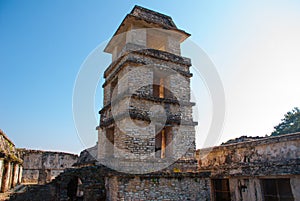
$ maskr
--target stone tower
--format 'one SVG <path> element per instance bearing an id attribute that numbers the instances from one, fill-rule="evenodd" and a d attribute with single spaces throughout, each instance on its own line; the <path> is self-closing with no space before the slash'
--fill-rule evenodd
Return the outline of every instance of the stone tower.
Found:
<path id="1" fill-rule="evenodd" d="M 190 101 L 190 79 L 192 75 L 189 70 L 191 63 L 190 59 L 181 56 L 180 44 L 191 35 L 177 28 L 171 17 L 137 6 L 135 6 L 131 12 L 127 15 L 106 47 L 104 51 L 112 55 L 112 62 L 104 73 L 105 82 L 103 86 L 104 90 L 104 105 L 100 112 L 100 123 L 98 127 L 98 160 L 106 165 L 116 167 L 122 167 L 121 171 L 135 171 L 134 167 L 144 168 L 144 172 L 158 170 L 167 167 L 175 162 L 194 160 L 195 146 L 195 127 L 197 123 L 192 120 L 192 108 L 195 104 Z"/>

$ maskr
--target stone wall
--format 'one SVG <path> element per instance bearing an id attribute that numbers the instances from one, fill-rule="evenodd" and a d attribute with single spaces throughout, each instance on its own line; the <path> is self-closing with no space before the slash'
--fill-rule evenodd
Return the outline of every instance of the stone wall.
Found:
<path id="1" fill-rule="evenodd" d="M 126 54 L 116 61 L 111 64 L 105 76 L 107 81 L 104 84 L 104 107 L 100 112 L 99 139 L 98 155 L 99 159 L 108 156 L 104 153 L 112 149 L 107 146 L 105 140 L 108 135 L 106 130 L 110 128 L 114 128 L 114 134 L 108 134 L 114 137 L 114 145 L 127 152 L 135 154 L 138 159 L 139 154 L 147 154 L 151 157 L 154 153 L 154 138 L 156 133 L 154 129 L 154 124 L 161 125 L 165 122 L 161 118 L 166 118 L 165 124 L 173 129 L 172 133 L 174 137 L 179 137 L 175 140 L 177 144 L 173 146 L 174 153 L 174 157 L 193 158 L 195 149 L 195 132 L 194 127 L 197 123 L 192 120 L 192 106 L 195 104 L 190 102 L 189 80 L 191 76 L 189 69 L 191 64 L 189 59 L 166 52 L 150 49 L 144 49 Z M 170 95 L 163 98 L 155 97 L 152 84 L 158 85 L 158 83 L 153 83 L 154 77 L 154 71 L 161 72 L 163 71 L 170 76 L 166 78 L 167 89 Z M 111 100 L 111 86 L 115 79 L 119 82 Z M 183 150 L 183 146 L 189 148 L 186 154 L 178 152 Z M 141 136 L 146 134 L 150 135 L 146 140 L 142 141 Z M 153 110 L 153 106 L 158 106 L 165 111 L 158 111 L 158 109 Z M 130 71 L 130 75 L 124 79 L 123 75 Z M 136 139 L 134 140 L 141 144 L 133 144 L 135 143 L 129 136 Z M 149 65 L 148 67 L 142 68 L 143 65 Z M 139 89 L 135 86 L 144 86 Z M 114 156 L 119 157 L 116 151 Z M 127 136 L 124 133 L 128 135 L 127 139 L 122 139 Z M 130 122 L 134 119 L 134 123 Z M 148 124 L 152 121 L 152 125 Z M 122 133 L 119 128 L 122 128 Z"/>
<path id="2" fill-rule="evenodd" d="M 23 176 L 22 183 L 37 183 L 41 184 L 50 182 L 52 180 L 61 173 L 64 169 L 69 168 L 76 162 L 77 162 L 78 156 L 73 154 L 66 153 L 60 152 L 55 152 L 35 150 L 31 150 L 21 149 L 22 157 L 24 161 L 23 166 Z"/>
<path id="3" fill-rule="evenodd" d="M 104 72 L 105 81 L 103 85 L 104 93 L 104 106 L 100 111 L 100 122 L 98 128 L 98 160 L 116 170 L 139 173 L 159 170 L 167 165 L 172 164 L 178 160 L 187 161 L 188 168 L 183 162 L 177 162 L 176 169 L 192 169 L 190 161 L 194 161 L 195 145 L 195 126 L 198 122 L 193 122 L 192 108 L 195 104 L 191 102 L 190 80 L 192 76 L 190 69 L 192 60 L 181 56 L 180 44 L 191 35 L 177 28 L 171 17 L 135 5 L 131 13 L 127 15 L 114 35 L 105 48 L 105 52 L 112 54 L 112 62 Z"/>
<path id="4" fill-rule="evenodd" d="M 119 200 L 178 200 L 210 200 L 210 181 L 207 173 L 175 173 L 157 172 L 141 175 L 134 175 L 117 172 L 100 165 L 98 166 L 93 166 L 68 169 L 51 182 L 51 189 L 56 189 L 52 194 L 52 200 L 58 200 L 62 201 L 73 200 L 77 200 L 90 201 L 95 200 L 99 201 L 104 200 L 110 201 Z M 44 199 L 41 195 L 40 200 Z M 38 200 L 36 197 L 34 200 Z"/>
<path id="5" fill-rule="evenodd" d="M 82 151 L 81 152 L 77 161 L 73 166 L 77 167 L 81 167 L 95 165 L 97 161 L 97 155 L 98 149 L 97 151 L 98 146 L 98 143 L 96 143 L 96 145 L 87 149 L 86 149 Z"/>
<path id="6" fill-rule="evenodd" d="M 53 200 L 57 200 L 64 201 L 73 200 L 94 201 L 92 200 L 102 201 L 106 200 L 105 179 L 105 174 L 109 174 L 110 170 L 104 167 L 100 166 L 87 166 L 89 167 L 75 168 L 68 169 L 60 175 L 52 182 L 52 186 L 54 186 L 56 190 Z"/>
<path id="7" fill-rule="evenodd" d="M 293 169 L 292 166 L 298 167 L 300 155 L 300 133 L 272 137 L 268 137 L 252 141 L 237 143 L 198 150 L 197 155 L 200 170 L 222 169 L 223 171 L 215 172 L 216 176 L 220 173 L 223 175 L 263 175 L 270 174 L 270 169 L 264 167 L 272 168 L 275 164 L 278 167 L 282 167 L 282 173 L 279 168 L 276 172 L 283 174 L 299 174 L 300 169 Z M 262 166 L 259 170 L 251 172 L 245 171 L 258 166 Z M 283 169 L 287 165 L 291 167 L 287 169 Z M 224 171 L 228 169 L 228 172 Z"/>
<path id="8" fill-rule="evenodd" d="M 215 147 L 198 150 L 196 154 L 198 162 L 198 171 L 207 171 L 211 172 L 210 179 L 228 179 L 229 183 L 231 199 L 234 200 L 253 200 L 260 201 L 264 200 L 262 182 L 265 179 L 288 179 L 294 200 L 300 200 L 299 190 L 300 178 L 300 133 L 292 134 L 279 136 L 254 139 L 250 141 L 234 143 L 224 145 Z"/>
<path id="9" fill-rule="evenodd" d="M 44 194 L 39 191 L 45 191 L 44 187 L 35 191 L 25 193 L 25 196 L 32 200 L 82 200 L 86 201 L 93 200 L 200 200 L 217 200 L 215 192 L 214 180 L 228 180 L 230 199 L 233 201 L 264 201 L 263 185 L 262 181 L 266 179 L 288 179 L 294 201 L 300 201 L 299 187 L 300 181 L 299 149 L 300 133 L 267 138 L 215 147 L 208 149 L 197 150 L 198 168 L 197 172 L 188 172 L 188 170 L 180 169 L 183 165 L 177 166 L 178 162 L 172 165 L 163 171 L 137 175 L 128 174 L 115 171 L 101 165 L 67 169 L 51 182 L 47 188 L 49 192 Z M 21 195 L 15 200 L 27 200 Z M 179 161 L 188 166 L 188 161 Z M 191 160 L 191 167 L 194 165 Z"/>
<path id="10" fill-rule="evenodd" d="M 210 181 L 208 178 L 204 179 L 195 174 L 191 174 L 187 175 L 179 173 L 180 174 L 162 175 L 152 175 L 130 176 L 122 177 L 114 176 L 107 179 L 107 190 L 109 193 L 107 196 L 107 200 L 163 200 L 210 200 Z"/>
<path id="11" fill-rule="evenodd" d="M 191 63 L 190 59 L 180 56 L 180 43 L 190 35 L 177 28 L 170 17 L 136 6 L 131 13 L 123 20 L 115 35 L 131 30 L 122 38 L 113 38 L 108 44 L 104 51 L 112 54 L 113 61 L 104 74 L 104 106 L 100 112 L 100 123 L 97 128 L 99 132 L 98 155 L 98 162 L 92 161 L 89 152 L 83 152 L 78 167 L 69 168 L 49 183 L 51 195 L 47 199 L 64 201 L 71 200 L 109 200 L 207 200 L 260 201 L 265 200 L 266 194 L 264 190 L 268 181 L 274 187 L 267 190 L 278 192 L 271 194 L 271 200 L 281 200 L 279 191 L 283 189 L 283 194 L 288 194 L 290 200 L 300 201 L 299 192 L 300 176 L 300 133 L 275 137 L 271 137 L 245 142 L 232 143 L 220 146 L 198 150 L 195 157 L 195 124 L 192 118 L 192 108 L 194 104 L 190 102 L 190 79 L 192 75 L 189 70 Z M 45 182 L 52 171 L 60 171 L 61 160 L 70 160 L 52 153 L 33 152 L 24 157 L 26 166 L 25 173 L 30 179 Z M 169 139 L 165 137 L 155 138 L 156 128 L 161 124 L 150 125 L 151 113 L 158 117 L 150 108 L 156 104 L 168 111 L 164 134 L 170 134 L 174 137 L 179 137 L 172 148 L 172 157 L 159 156 L 155 157 L 154 150 L 160 150 L 162 154 Z M 151 33 L 147 31 L 137 36 L 136 28 L 163 28 L 157 36 L 155 31 Z M 158 76 L 161 83 L 157 94 L 155 83 L 151 83 L 158 72 L 164 74 Z M 165 37 L 166 29 L 178 32 L 177 37 Z M 173 94 L 169 96 L 161 89 L 166 86 Z M 44 200 L 45 194 L 35 194 L 42 196 L 31 200 Z M 100 164 L 114 165 L 115 171 Z M 111 117 L 115 106 L 117 118 Z M 143 155 L 148 155 L 150 160 L 143 161 Z M 155 167 L 166 167 L 162 170 L 154 171 Z M 152 171 L 142 174 L 149 166 Z M 184 150 L 188 151 L 183 155 L 177 150 Z M 285 184 L 284 188 L 279 188 L 280 182 Z M 119 150 L 124 150 L 127 152 L 121 155 Z M 140 70 L 147 65 L 145 71 Z M 166 46 L 161 48 L 161 42 Z M 158 38 L 163 40 L 156 43 Z M 130 116 L 123 116 L 125 112 Z M 112 91 L 117 92 L 115 97 Z M 123 76 L 130 72 L 129 76 Z M 136 89 L 139 85 L 145 85 Z M 157 136 L 163 136 L 162 132 Z M 140 173 L 135 175 L 130 173 Z"/>

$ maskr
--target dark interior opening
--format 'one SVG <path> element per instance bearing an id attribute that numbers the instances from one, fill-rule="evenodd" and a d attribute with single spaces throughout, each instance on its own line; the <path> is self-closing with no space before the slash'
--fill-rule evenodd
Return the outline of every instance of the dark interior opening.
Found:
<path id="1" fill-rule="evenodd" d="M 286 178 L 283 178 L 279 179 L 262 179 L 262 185 L 264 200 L 267 201 L 294 201 L 294 200 L 290 184 L 290 179 Z"/>
<path id="2" fill-rule="evenodd" d="M 107 140 L 106 147 L 106 156 L 109 157 L 113 157 L 114 155 L 114 127 L 109 127 L 111 128 L 107 128 L 106 131 L 106 136 Z"/>
<path id="3" fill-rule="evenodd" d="M 157 129 L 156 127 L 155 144 L 155 156 L 156 158 L 160 158 L 171 157 L 172 155 L 172 149 L 169 145 L 172 141 L 172 132 L 171 127 L 165 127 L 159 131 L 158 127 Z"/>
<path id="4" fill-rule="evenodd" d="M 67 192 L 68 200 L 73 201 L 79 201 L 83 200 L 83 195 L 84 195 L 82 190 L 81 189 L 82 183 L 80 179 L 81 178 L 75 177 L 71 179 L 68 184 L 67 188 Z"/>
<path id="5" fill-rule="evenodd" d="M 212 180 L 213 188 L 213 192 L 214 200 L 217 201 L 229 201 L 231 200 L 230 196 L 229 181 L 228 179 L 214 179 Z"/>
<path id="6" fill-rule="evenodd" d="M 153 97 L 160 98 L 169 98 L 171 97 L 171 93 L 168 89 L 169 83 L 167 77 L 169 75 L 163 72 L 158 71 L 154 71 L 153 74 L 153 87 L 152 85 L 153 91 Z"/>

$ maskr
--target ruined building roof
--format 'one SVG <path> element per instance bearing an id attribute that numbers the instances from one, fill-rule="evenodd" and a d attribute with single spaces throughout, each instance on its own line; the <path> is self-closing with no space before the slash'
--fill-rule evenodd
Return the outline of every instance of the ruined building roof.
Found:
<path id="1" fill-rule="evenodd" d="M 73 166 L 81 167 L 82 166 L 94 165 L 97 161 L 97 149 L 98 151 L 97 146 L 98 146 L 96 143 L 96 145 L 87 149 L 83 150 L 80 154 L 80 156 L 79 156 L 77 161 Z"/>
<path id="2" fill-rule="evenodd" d="M 4 131 L 0 129 L 0 135 L 4 137 L 3 138 L 13 145 L 14 147 L 15 145 L 14 144 L 8 137 L 4 132 Z"/>
<path id="3" fill-rule="evenodd" d="M 152 10 L 147 9 L 140 6 L 135 6 L 132 10 L 129 15 L 132 16 L 148 21 L 152 23 L 160 24 L 161 25 L 167 27 L 177 28 L 171 17 L 164 14 L 159 13 Z"/>
<path id="4" fill-rule="evenodd" d="M 18 151 L 15 147 L 14 143 L 10 140 L 4 132 L 0 129 L 0 156 L 1 158 L 5 158 L 7 160 L 19 163 L 22 163 L 22 161 L 20 157 L 20 155 Z"/>
<path id="5" fill-rule="evenodd" d="M 131 25 L 135 24 L 135 29 L 138 28 L 158 28 L 167 30 L 171 30 L 180 34 L 181 36 L 181 41 L 184 41 L 188 36 L 189 38 L 190 34 L 182 30 L 177 28 L 171 17 L 151 10 L 136 5 L 129 14 L 128 13 L 109 42 L 105 48 L 104 51 L 110 53 L 112 52 L 115 45 L 114 37 L 118 35 L 128 31 L 132 29 Z"/>
<path id="6" fill-rule="evenodd" d="M 252 136 L 243 136 L 233 139 L 231 139 L 227 141 L 222 143 L 221 145 L 225 145 L 230 144 L 244 142 L 254 141 L 257 140 L 262 139 L 265 137 L 255 136 L 256 137 Z"/>

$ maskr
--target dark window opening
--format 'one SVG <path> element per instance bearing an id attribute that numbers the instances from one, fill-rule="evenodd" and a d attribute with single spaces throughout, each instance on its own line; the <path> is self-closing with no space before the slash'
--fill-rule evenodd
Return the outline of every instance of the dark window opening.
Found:
<path id="1" fill-rule="evenodd" d="M 172 149 L 171 146 L 167 146 L 171 143 L 172 139 L 172 134 L 171 129 L 170 127 L 166 127 L 164 128 L 158 132 L 159 131 L 156 131 L 155 140 L 155 157 L 158 158 L 162 158 L 171 157 L 172 153 Z M 158 130 L 157 127 L 156 130 Z"/>
<path id="2" fill-rule="evenodd" d="M 229 201 L 231 200 L 230 196 L 229 181 L 228 179 L 214 179 L 213 181 L 212 179 L 213 189 L 213 193 L 214 201 Z"/>
<path id="3" fill-rule="evenodd" d="M 153 96 L 156 97 L 161 98 L 165 98 L 165 89 L 164 85 L 165 81 L 164 78 L 156 78 L 159 80 L 155 81 L 154 80 L 153 91 Z"/>
<path id="4" fill-rule="evenodd" d="M 286 178 L 281 178 L 283 179 L 262 179 L 262 184 L 263 196 L 265 201 L 294 201 L 294 200 L 290 184 L 290 179 Z"/>
<path id="5" fill-rule="evenodd" d="M 106 156 L 109 157 L 113 157 L 114 155 L 114 127 L 110 127 L 112 128 L 107 128 L 106 131 L 106 139 L 107 137 L 106 146 Z"/>
<path id="6" fill-rule="evenodd" d="M 75 177 L 69 181 L 67 188 L 67 192 L 68 200 L 72 201 L 76 201 L 83 200 L 84 193 L 82 189 L 82 183 L 80 179 L 81 178 Z"/>
<path id="7" fill-rule="evenodd" d="M 167 75 L 163 73 L 158 71 L 154 71 L 153 74 L 153 96 L 159 98 L 169 98 L 170 96 L 170 91 L 166 88 L 168 88 Z"/>

